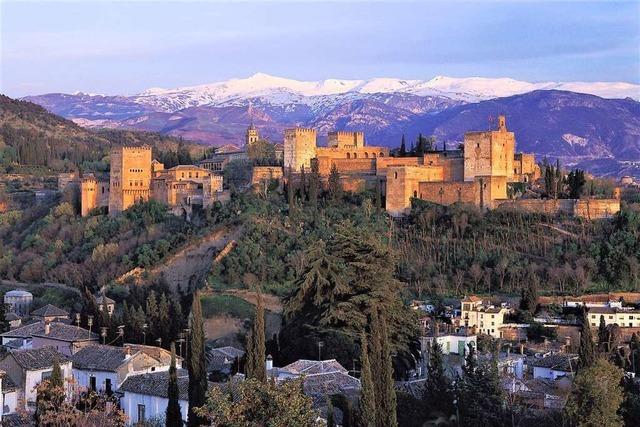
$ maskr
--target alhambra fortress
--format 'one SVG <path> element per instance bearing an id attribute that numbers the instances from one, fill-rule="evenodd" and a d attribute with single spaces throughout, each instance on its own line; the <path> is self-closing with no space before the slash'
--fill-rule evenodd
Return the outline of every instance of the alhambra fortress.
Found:
<path id="1" fill-rule="evenodd" d="M 525 187 L 532 185 L 540 178 L 540 169 L 533 154 L 515 153 L 515 133 L 508 131 L 505 116 L 500 115 L 496 130 L 466 132 L 463 143 L 458 149 L 430 151 L 421 156 L 407 157 L 391 157 L 387 147 L 366 145 L 364 132 L 329 131 L 327 147 L 317 146 L 317 133 L 314 129 L 294 128 L 285 130 L 283 145 L 275 144 L 276 158 L 282 166 L 253 166 L 252 185 L 257 186 L 272 180 L 298 179 L 304 173 L 316 168 L 325 185 L 333 169 L 338 172 L 343 190 L 355 192 L 370 189 L 381 191 L 386 200 L 386 210 L 394 217 L 404 216 L 410 211 L 412 198 L 443 205 L 449 205 L 457 202 L 472 204 L 482 209 L 512 208 L 532 212 L 577 216 L 589 219 L 611 216 L 620 210 L 620 198 L 604 199 L 562 199 L 514 198 L 507 189 L 515 183 Z M 75 175 L 60 177 L 61 187 L 76 184 L 80 191 L 81 211 L 83 217 L 97 207 L 107 207 L 110 215 L 118 214 L 140 200 L 155 200 L 165 204 L 175 213 L 189 215 L 194 206 L 207 207 L 216 201 L 225 201 L 229 193 L 223 189 L 223 170 L 232 161 L 248 161 L 246 150 L 232 145 L 218 148 L 214 157 L 200 161 L 197 165 L 181 165 L 166 170 L 163 164 L 152 159 L 150 147 L 115 147 L 111 153 L 111 169 L 108 179 L 99 179 L 91 175 L 79 178 Z M 246 132 L 245 148 L 259 140 L 258 130 L 252 124 Z"/>

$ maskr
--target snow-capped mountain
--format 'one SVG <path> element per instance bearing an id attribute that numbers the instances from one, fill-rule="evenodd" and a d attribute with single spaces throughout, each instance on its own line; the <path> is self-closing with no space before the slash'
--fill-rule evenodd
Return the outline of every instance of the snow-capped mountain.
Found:
<path id="1" fill-rule="evenodd" d="M 524 93 L 540 89 L 546 90 L 553 89 L 592 94 L 606 98 L 632 98 L 640 101 L 640 85 L 620 82 L 604 82 L 532 83 L 506 78 L 457 78 L 438 76 L 428 80 L 407 80 L 392 78 L 376 78 L 368 80 L 346 80 L 330 79 L 319 81 L 301 81 L 272 76 L 262 73 L 258 73 L 244 79 L 235 79 L 209 84 L 173 89 L 152 88 L 128 98 L 133 101 L 160 111 L 170 112 L 185 108 L 206 105 L 237 105 L 250 98 L 259 98 L 275 105 L 299 103 L 315 106 L 332 102 L 336 95 L 352 94 L 352 100 L 369 94 L 382 93 L 403 93 L 421 96 L 431 96 L 446 97 L 457 101 L 472 102 Z"/>

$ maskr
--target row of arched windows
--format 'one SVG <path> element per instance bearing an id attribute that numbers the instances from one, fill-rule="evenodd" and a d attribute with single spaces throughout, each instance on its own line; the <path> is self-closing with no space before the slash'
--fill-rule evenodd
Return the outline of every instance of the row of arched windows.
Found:
<path id="1" fill-rule="evenodd" d="M 346 154 L 347 159 L 352 159 L 350 158 L 357 159 L 358 157 L 358 153 L 355 152 L 352 154 L 348 152 Z M 371 152 L 371 158 L 382 157 L 384 157 L 384 153 L 382 152 L 381 152 L 378 154 L 377 155 L 374 151 L 372 154 Z M 364 158 L 369 158 L 370 156 L 368 152 L 364 152 Z"/>

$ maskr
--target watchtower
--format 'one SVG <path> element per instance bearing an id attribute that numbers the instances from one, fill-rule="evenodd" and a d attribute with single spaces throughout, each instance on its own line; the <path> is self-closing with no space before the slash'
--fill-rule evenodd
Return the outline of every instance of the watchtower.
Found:
<path id="1" fill-rule="evenodd" d="M 311 159 L 316 158 L 316 141 L 317 135 L 314 129 L 299 128 L 285 129 L 284 142 L 284 167 L 286 171 L 290 171 L 294 173 L 300 172 L 302 167 L 309 171 L 311 167 Z"/>
<path id="2" fill-rule="evenodd" d="M 152 152 L 151 148 L 147 146 L 141 147 L 117 147 L 112 149 L 110 158 L 111 162 L 110 177 L 109 212 L 110 216 L 116 214 L 128 208 L 138 201 L 147 201 L 150 196 L 150 187 L 152 163 Z"/>

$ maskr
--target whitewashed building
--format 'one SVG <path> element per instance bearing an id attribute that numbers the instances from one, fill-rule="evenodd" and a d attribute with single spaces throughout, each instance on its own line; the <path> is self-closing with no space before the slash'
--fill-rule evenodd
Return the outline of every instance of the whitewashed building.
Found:
<path id="1" fill-rule="evenodd" d="M 26 350 L 18 350 L 9 352 L 0 363 L 0 368 L 8 375 L 18 388 L 17 400 L 30 404 L 35 404 L 36 396 L 36 387 L 41 381 L 50 377 L 53 369 L 54 360 L 58 360 L 61 370 L 63 378 L 70 378 L 72 375 L 72 368 L 71 361 L 63 354 L 50 347 Z"/>
<path id="2" fill-rule="evenodd" d="M 20 316 L 28 315 L 30 311 L 31 305 L 33 301 L 33 295 L 29 292 L 23 289 L 16 289 L 5 293 L 4 298 L 4 303 L 8 305 L 11 312 L 15 313 Z"/>
<path id="3" fill-rule="evenodd" d="M 120 392 L 124 394 L 120 401 L 120 406 L 128 417 L 130 423 L 134 425 L 155 418 L 164 418 L 168 404 L 168 391 L 169 375 L 168 371 L 154 373 L 130 376 L 126 379 L 120 388 Z M 183 420 L 186 422 L 188 414 L 188 372 L 181 369 L 177 371 L 178 378 L 179 402 Z"/>
<path id="4" fill-rule="evenodd" d="M 529 367 L 532 368 L 533 378 L 538 379 L 542 379 L 555 380 L 561 377 L 573 377 L 577 367 L 578 356 L 574 354 L 562 353 L 557 353 L 544 357 L 535 359 L 528 363 Z"/>
<path id="5" fill-rule="evenodd" d="M 0 420 L 5 416 L 16 412 L 18 402 L 17 401 L 18 388 L 11 378 L 5 373 L 7 372 L 0 371 L 0 389 L 2 396 L 2 410 L 0 416 Z"/>
<path id="6" fill-rule="evenodd" d="M 125 344 L 124 348 L 104 345 L 95 345 L 86 347 L 71 356 L 73 367 L 73 376 L 77 385 L 82 388 L 110 394 L 118 390 L 124 381 L 130 376 L 156 372 L 167 371 L 170 366 L 170 352 L 157 347 Z M 177 357 L 177 365 L 181 359 Z"/>

